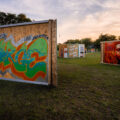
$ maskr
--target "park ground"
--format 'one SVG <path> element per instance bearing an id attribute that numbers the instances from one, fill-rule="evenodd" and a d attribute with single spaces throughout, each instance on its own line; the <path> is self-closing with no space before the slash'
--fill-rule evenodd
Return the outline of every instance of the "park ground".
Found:
<path id="1" fill-rule="evenodd" d="M 0 120 L 120 120 L 120 66 L 100 64 L 100 53 L 88 53 L 85 58 L 66 59 L 58 58 L 58 87 L 54 88 L 45 86 L 28 84 L 11 82 L 9 81 L 5 81 L 1 80 L 0 83 Z"/>

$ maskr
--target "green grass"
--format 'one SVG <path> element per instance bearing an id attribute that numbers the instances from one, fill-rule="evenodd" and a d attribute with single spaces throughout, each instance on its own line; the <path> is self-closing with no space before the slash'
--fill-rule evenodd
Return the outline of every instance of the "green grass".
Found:
<path id="1" fill-rule="evenodd" d="M 108 65 L 100 64 L 100 53 L 91 53 L 87 54 L 85 58 L 66 59 L 58 58 L 58 87 L 54 88 L 37 85 L 19 83 L 4 81 L 0 81 L 0 120 L 120 120 L 120 66 Z"/>

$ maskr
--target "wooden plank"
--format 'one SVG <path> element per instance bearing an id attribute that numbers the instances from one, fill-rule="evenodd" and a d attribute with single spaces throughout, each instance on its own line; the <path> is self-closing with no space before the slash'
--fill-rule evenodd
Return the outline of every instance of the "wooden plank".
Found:
<path id="1" fill-rule="evenodd" d="M 48 20 L 42 20 L 44 21 L 39 21 L 27 22 L 14 24 L 4 25 L 0 25 L 0 28 L 12 27 L 21 26 L 28 25 L 35 24 L 48 23 Z"/>
<path id="2" fill-rule="evenodd" d="M 101 63 L 104 63 L 104 44 L 105 43 L 101 42 Z"/>
<path id="3" fill-rule="evenodd" d="M 103 64 L 105 60 L 104 61 L 105 57 L 105 43 L 103 43 Z"/>
<path id="4" fill-rule="evenodd" d="M 62 45 L 60 43 L 59 48 L 59 57 L 63 57 L 61 55 Z"/>
<path id="5" fill-rule="evenodd" d="M 101 47 L 101 63 L 103 63 L 103 43 L 100 43 Z"/>
<path id="6" fill-rule="evenodd" d="M 58 21 L 54 20 L 52 22 L 52 84 L 53 86 L 57 86 L 57 22 Z"/>
<path id="7" fill-rule="evenodd" d="M 48 71 L 48 83 L 50 86 L 52 78 L 52 76 L 51 78 L 52 70 L 51 71 L 52 63 L 52 45 L 51 47 L 52 43 L 52 22 L 53 21 L 49 20 L 48 27 L 48 34 L 49 40 L 49 44 L 48 51 L 49 49 L 48 54 L 49 65 L 48 69 L 49 73 Z"/>
<path id="8" fill-rule="evenodd" d="M 15 42 L 19 41 L 20 39 L 25 37 L 26 36 L 33 35 L 34 36 L 40 34 L 44 34 L 48 36 L 48 23 L 43 23 L 41 24 L 35 24 L 23 26 L 19 26 L 13 27 L 2 28 L 0 29 L 0 33 L 7 33 L 8 36 L 12 34 L 15 40 Z"/>
<path id="9" fill-rule="evenodd" d="M 43 23 L 39 24 L 35 24 L 16 26 L 2 27 L 0 29 L 0 34 L 4 34 L 7 36 L 3 39 L 6 40 L 6 38 L 10 38 L 8 40 L 10 41 L 12 45 L 10 46 L 14 46 L 11 48 L 17 49 L 17 45 L 16 44 L 20 45 L 19 44 L 18 41 L 22 42 L 20 44 L 24 43 L 25 42 L 24 40 L 27 36 L 31 36 L 34 37 L 32 36 L 43 35 L 43 34 L 47 37 L 45 38 L 49 37 L 49 24 L 47 23 Z M 47 70 L 48 72 L 46 73 L 45 74 L 45 78 L 41 77 L 38 76 L 37 78 L 33 78 L 29 77 L 28 79 L 28 77 L 25 73 L 24 71 L 25 70 L 19 72 L 19 69 L 18 71 L 16 70 L 18 72 L 8 72 L 8 71 L 4 74 L 1 73 L 0 76 L 0 78 L 7 79 L 13 81 L 11 80 L 18 82 L 16 81 L 21 82 L 19 81 L 24 82 L 33 83 L 38 84 L 36 83 L 41 84 L 48 85 L 48 79 L 49 70 Z M 24 49 L 26 50 L 27 43 Z M 10 35 L 14 37 L 12 39 L 10 36 Z M 51 53 L 51 47 L 50 50 L 47 51 L 50 51 L 50 55 Z M 20 73 L 21 72 L 21 76 L 17 73 Z M 52 36 L 50 32 L 50 37 Z M 30 40 L 32 41 L 32 37 Z M 7 45 L 6 49 L 8 47 Z M 51 28 L 50 31 L 51 33 Z M 4 50 L 4 45 L 3 48 Z M 45 63 L 48 64 L 50 63 Z M 32 43 L 31 41 L 30 43 Z M 49 64 L 51 65 L 51 63 Z M 51 70 L 51 66 L 50 67 Z M 49 67 L 47 68 L 49 69 Z M 27 78 L 25 77 L 27 76 Z M 16 52 L 15 53 L 16 55 Z M 51 73 L 50 74 L 51 76 Z"/>

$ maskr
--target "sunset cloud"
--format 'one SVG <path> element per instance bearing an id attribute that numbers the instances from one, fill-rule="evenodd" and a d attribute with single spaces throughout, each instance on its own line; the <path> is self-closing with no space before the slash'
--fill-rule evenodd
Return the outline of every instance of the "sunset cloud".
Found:
<path id="1" fill-rule="evenodd" d="M 57 19 L 58 21 L 58 42 L 62 43 L 69 39 L 76 39 L 76 38 L 80 39 L 86 37 L 90 37 L 94 40 L 102 33 L 107 33 L 111 34 L 120 35 L 120 13 L 120 1 L 118 0 L 69 0 L 20 0 L 3 0 L 5 1 L 0 0 L 0 11 L 16 13 L 17 14 L 21 13 L 25 13 L 26 15 L 32 19 L 36 20 L 53 19 Z"/>

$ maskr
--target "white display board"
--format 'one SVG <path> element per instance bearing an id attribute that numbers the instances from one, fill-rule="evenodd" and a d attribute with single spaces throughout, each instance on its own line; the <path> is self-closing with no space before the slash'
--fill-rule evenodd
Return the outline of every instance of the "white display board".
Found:
<path id="1" fill-rule="evenodd" d="M 83 44 L 79 44 L 79 57 L 85 57 L 85 45 Z"/>

